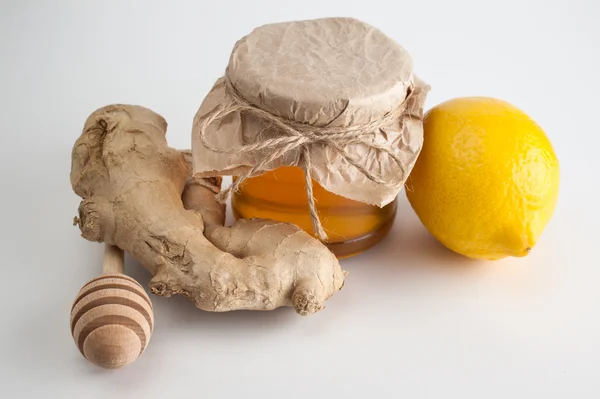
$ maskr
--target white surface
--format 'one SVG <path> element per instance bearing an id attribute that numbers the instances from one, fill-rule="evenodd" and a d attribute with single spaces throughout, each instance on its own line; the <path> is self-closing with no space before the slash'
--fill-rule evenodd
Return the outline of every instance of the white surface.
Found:
<path id="1" fill-rule="evenodd" d="M 0 7 L 0 32 L 1 232 L 2 273 L 0 347 L 0 396 L 26 398 L 163 398 L 167 397 L 354 398 L 600 398 L 600 262 L 598 255 L 600 144 L 598 133 L 600 6 L 597 0 L 531 1 L 332 1 L 148 2 L 86 1 L 58 2 L 4 1 Z M 418 74 L 433 86 L 426 107 L 463 94 L 500 97 L 521 107 L 543 126 L 555 146 L 562 168 L 561 196 L 553 219 L 535 250 L 527 258 L 488 262 L 471 262 L 444 249 L 427 234 L 402 196 L 400 212 L 390 237 L 374 250 L 342 263 L 351 273 L 344 288 L 321 313 L 302 319 L 289 308 L 269 313 L 206 314 L 181 298 L 154 298 L 157 327 L 147 350 L 135 364 L 117 371 L 105 371 L 88 364 L 77 351 L 68 331 L 69 305 L 82 284 L 100 271 L 102 246 L 82 240 L 71 222 L 80 201 L 69 188 L 70 150 L 87 116 L 96 108 L 115 101 L 143 104 L 162 114 L 170 124 L 168 138 L 173 148 L 189 147 L 192 118 L 204 95 L 223 71 L 234 42 L 257 25 L 278 21 L 340 15 L 357 17 L 382 29 L 408 49 L 415 59 Z M 128 262 L 129 272 L 146 286 L 150 275 L 135 262 Z"/>

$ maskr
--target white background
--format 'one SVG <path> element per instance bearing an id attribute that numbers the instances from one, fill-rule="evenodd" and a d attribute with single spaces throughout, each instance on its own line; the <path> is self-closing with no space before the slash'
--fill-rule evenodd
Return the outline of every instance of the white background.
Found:
<path id="1" fill-rule="evenodd" d="M 3 258 L 0 295 L 0 396 L 38 398 L 237 398 L 241 397 L 274 398 L 600 398 L 600 339 L 599 180 L 600 6 L 597 0 L 445 1 L 404 0 L 384 1 L 179 1 L 14 1 L 0 2 L 0 221 L 0 249 Z M 351 273 L 343 290 L 331 299 L 325 311 L 303 319 L 288 308 L 266 313 L 205 314 L 183 299 L 154 297 L 156 328 L 149 347 L 136 363 L 118 371 L 104 371 L 84 361 L 73 343 L 68 328 L 70 304 L 82 283 L 99 273 L 103 246 L 83 240 L 72 223 L 79 201 L 69 186 L 70 152 L 87 116 L 98 107 L 114 102 L 143 104 L 162 114 L 170 124 L 168 138 L 172 147 L 189 148 L 192 116 L 214 81 L 223 73 L 234 42 L 255 27 L 266 23 L 329 16 L 353 16 L 375 25 L 406 47 L 415 60 L 417 74 L 433 86 L 425 108 L 450 98 L 467 95 L 494 96 L 516 104 L 540 123 L 552 140 L 561 163 L 561 192 L 556 214 L 529 257 L 491 262 L 473 262 L 449 252 L 428 235 L 401 194 L 400 212 L 390 236 L 375 249 L 342 264 Z M 150 275 L 138 264 L 128 260 L 128 271 L 146 287 Z"/>

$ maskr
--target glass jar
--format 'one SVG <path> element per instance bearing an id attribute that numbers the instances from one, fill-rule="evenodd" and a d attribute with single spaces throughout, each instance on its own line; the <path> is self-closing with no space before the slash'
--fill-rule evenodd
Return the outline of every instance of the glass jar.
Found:
<path id="1" fill-rule="evenodd" d="M 378 243 L 389 231 L 395 218 L 398 196 L 422 148 L 423 136 L 422 123 L 423 107 L 429 86 L 414 74 L 412 58 L 404 48 L 377 28 L 352 18 L 322 18 L 270 24 L 258 27 L 236 42 L 223 76 L 217 80 L 196 114 L 192 132 L 193 174 L 198 177 L 233 176 L 236 183 L 219 194 L 220 201 L 231 195 L 233 211 L 236 218 L 263 218 L 293 223 L 319 239 L 341 259 L 357 254 Z"/>
<path id="2" fill-rule="evenodd" d="M 329 238 L 326 244 L 331 251 L 339 258 L 351 257 L 364 251 L 381 241 L 390 230 L 395 218 L 397 207 L 397 199 L 382 208 L 346 198 L 327 191 L 313 180 L 314 197 L 321 222 Z M 262 218 L 294 223 L 312 235 L 313 230 L 308 209 L 304 172 L 298 167 L 281 167 L 273 171 L 267 172 L 260 176 L 244 181 L 239 190 L 232 195 L 232 208 L 235 218 Z"/>

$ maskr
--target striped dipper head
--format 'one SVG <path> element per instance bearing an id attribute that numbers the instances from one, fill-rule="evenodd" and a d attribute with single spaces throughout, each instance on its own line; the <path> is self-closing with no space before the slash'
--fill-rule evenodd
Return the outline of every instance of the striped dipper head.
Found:
<path id="1" fill-rule="evenodd" d="M 117 368 L 133 362 L 145 349 L 149 341 L 154 325 L 153 311 L 151 302 L 141 285 L 131 278 L 123 274 L 115 273 L 106 273 L 89 281 L 79 292 L 73 304 L 71 311 L 71 332 L 77 346 L 85 358 L 98 365 L 107 368 Z"/>

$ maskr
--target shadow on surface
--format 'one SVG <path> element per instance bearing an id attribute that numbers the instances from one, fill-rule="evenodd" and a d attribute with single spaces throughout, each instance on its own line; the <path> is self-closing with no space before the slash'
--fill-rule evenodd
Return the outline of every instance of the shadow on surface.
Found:
<path id="1" fill-rule="evenodd" d="M 459 272 L 464 269 L 470 269 L 483 262 L 470 259 L 453 252 L 445 247 L 430 234 L 421 223 L 406 199 L 401 192 L 398 204 L 398 214 L 394 225 L 388 236 L 377 245 L 366 252 L 350 259 L 346 263 L 365 263 L 372 268 L 385 268 L 392 267 L 396 269 L 419 268 L 442 269 L 448 271 Z"/>

